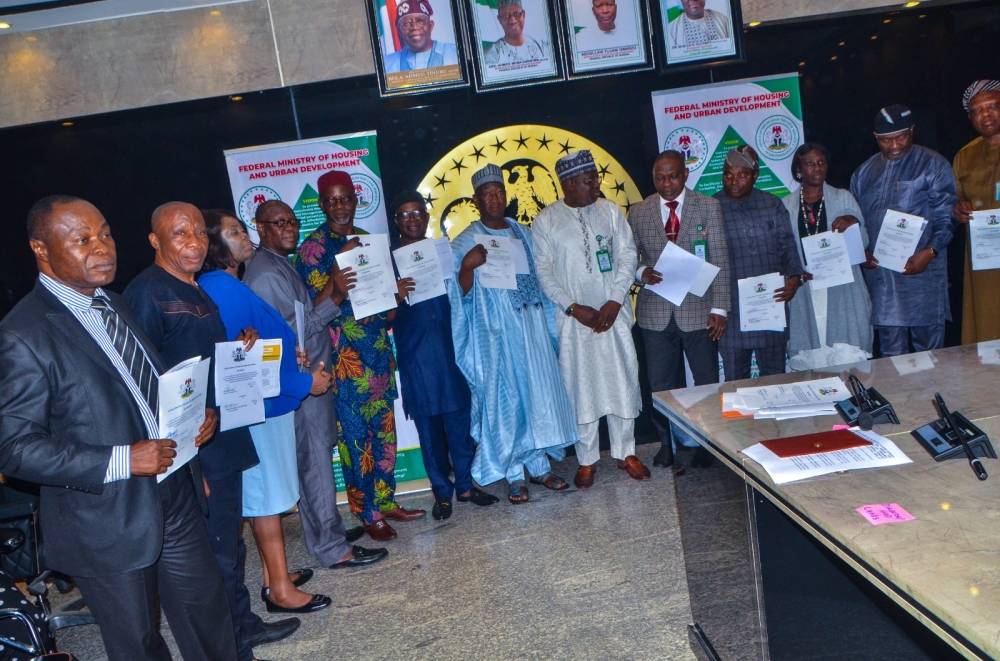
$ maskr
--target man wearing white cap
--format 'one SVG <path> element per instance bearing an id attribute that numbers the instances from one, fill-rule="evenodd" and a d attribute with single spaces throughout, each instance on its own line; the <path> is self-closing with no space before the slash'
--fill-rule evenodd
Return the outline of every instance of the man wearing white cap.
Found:
<path id="1" fill-rule="evenodd" d="M 641 409 L 637 356 L 631 332 L 633 317 L 627 298 L 639 261 L 631 229 L 617 204 L 600 197 L 601 178 L 590 151 L 571 152 L 555 165 L 565 198 L 545 208 L 535 219 L 533 227 L 539 281 L 546 296 L 564 312 L 556 316 L 559 339 L 559 363 L 566 388 L 574 407 L 580 439 L 575 448 L 580 466 L 573 483 L 581 490 L 593 485 L 599 453 L 598 423 L 606 415 L 613 459 L 636 480 L 649 479 L 650 473 L 635 455 L 634 421 Z"/>
<path id="2" fill-rule="evenodd" d="M 870 249 L 863 269 L 872 299 L 871 323 L 877 329 L 882 356 L 895 356 L 944 347 L 945 321 L 951 320 L 947 278 L 947 248 L 953 236 L 953 211 L 957 201 L 955 180 L 950 164 L 938 152 L 913 144 L 914 122 L 912 112 L 906 106 L 895 104 L 881 109 L 875 116 L 874 133 L 880 151 L 862 164 L 851 177 L 850 191 L 859 202 L 869 236 L 869 246 L 874 250 L 887 209 L 924 218 L 927 224 L 913 254 L 907 261 L 902 273 L 880 267 Z"/>

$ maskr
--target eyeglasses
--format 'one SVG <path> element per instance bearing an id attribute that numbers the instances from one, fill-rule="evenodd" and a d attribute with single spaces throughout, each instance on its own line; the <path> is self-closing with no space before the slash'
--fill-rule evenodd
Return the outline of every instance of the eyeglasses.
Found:
<path id="1" fill-rule="evenodd" d="M 403 222 L 413 219 L 414 220 L 421 220 L 427 215 L 427 211 L 416 210 L 396 213 L 394 216 L 395 219 Z"/>
<path id="2" fill-rule="evenodd" d="M 400 22 L 399 25 L 402 29 L 409 30 L 418 27 L 425 27 L 430 23 L 429 19 L 423 18 L 412 18 Z"/>
<path id="3" fill-rule="evenodd" d="M 344 206 L 350 206 L 356 199 L 356 195 L 352 193 L 351 195 L 337 196 L 331 196 L 327 197 L 323 196 L 320 198 L 326 205 L 335 206 L 338 202 Z"/>
<path id="4" fill-rule="evenodd" d="M 278 228 L 278 229 L 282 229 L 289 226 L 294 227 L 299 227 L 301 223 L 296 217 L 291 219 L 280 219 L 272 221 L 257 221 L 258 224 L 271 224 Z"/>
<path id="5" fill-rule="evenodd" d="M 498 18 L 502 21 L 509 21 L 513 19 L 518 20 L 524 16 L 525 12 L 523 11 L 517 11 L 504 14 L 498 14 Z"/>

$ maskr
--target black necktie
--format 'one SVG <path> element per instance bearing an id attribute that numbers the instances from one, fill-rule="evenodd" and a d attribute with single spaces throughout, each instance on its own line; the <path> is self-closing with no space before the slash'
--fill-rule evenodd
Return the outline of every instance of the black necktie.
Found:
<path id="1" fill-rule="evenodd" d="M 107 300 L 100 297 L 94 297 L 92 304 L 92 308 L 100 311 L 108 334 L 115 348 L 148 404 L 154 416 L 158 416 L 158 399 L 157 394 L 158 378 L 155 370 L 143 352 L 137 339 L 128 326 L 114 310 L 110 308 Z"/>

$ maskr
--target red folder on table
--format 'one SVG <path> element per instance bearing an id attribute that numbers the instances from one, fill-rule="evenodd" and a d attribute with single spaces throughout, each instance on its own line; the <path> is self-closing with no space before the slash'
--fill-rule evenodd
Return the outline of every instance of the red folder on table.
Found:
<path id="1" fill-rule="evenodd" d="M 848 430 L 837 430 L 764 441 L 760 443 L 780 458 L 784 458 L 829 452 L 857 447 L 870 446 L 871 442 Z"/>

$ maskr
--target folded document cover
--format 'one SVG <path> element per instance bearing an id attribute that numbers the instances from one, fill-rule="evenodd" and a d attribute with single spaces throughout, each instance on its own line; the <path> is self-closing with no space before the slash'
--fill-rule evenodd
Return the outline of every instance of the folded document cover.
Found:
<path id="1" fill-rule="evenodd" d="M 759 443 L 781 458 L 785 458 L 816 454 L 872 445 L 871 442 L 848 430 L 836 430 L 765 441 Z"/>

